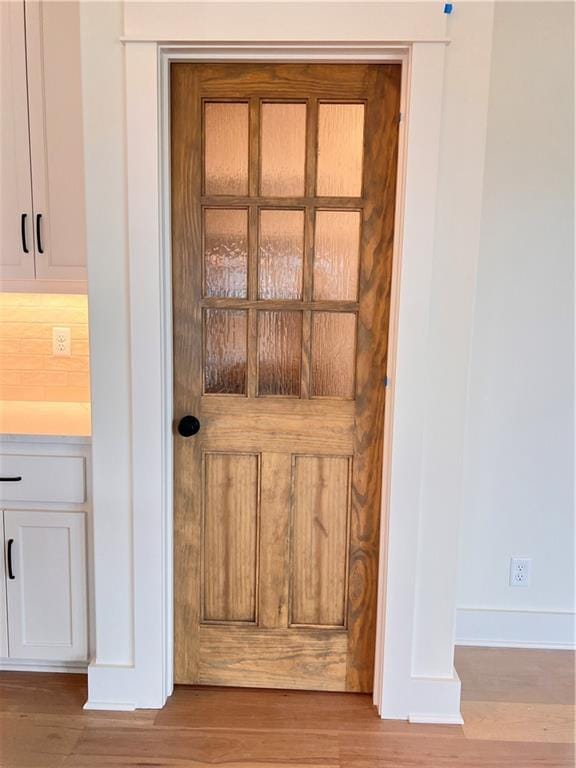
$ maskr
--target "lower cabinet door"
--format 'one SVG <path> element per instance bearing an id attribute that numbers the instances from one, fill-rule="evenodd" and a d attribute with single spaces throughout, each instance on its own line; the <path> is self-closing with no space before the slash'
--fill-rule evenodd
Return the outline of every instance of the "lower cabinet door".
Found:
<path id="1" fill-rule="evenodd" d="M 85 536 L 84 513 L 71 512 L 14 511 L 6 510 L 4 514 L 9 657 L 16 659 L 54 660 L 63 661 L 85 661 L 87 656 L 87 630 Z"/>

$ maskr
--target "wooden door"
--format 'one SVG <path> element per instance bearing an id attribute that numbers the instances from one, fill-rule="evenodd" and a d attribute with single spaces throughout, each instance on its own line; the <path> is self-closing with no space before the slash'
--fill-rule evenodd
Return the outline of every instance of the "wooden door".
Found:
<path id="1" fill-rule="evenodd" d="M 4 287 L 5 281 L 34 279 L 34 252 L 29 141 L 24 7 L 23 3 L 0 2 L 0 111 L 0 279 Z"/>
<path id="2" fill-rule="evenodd" d="M 384 402 L 398 135 L 400 72 L 399 65 L 179 64 L 172 65 L 172 213 L 175 419 L 191 414 L 201 422 L 199 431 L 188 438 L 175 434 L 175 680 L 183 683 L 361 691 L 371 691 L 374 658 Z"/>

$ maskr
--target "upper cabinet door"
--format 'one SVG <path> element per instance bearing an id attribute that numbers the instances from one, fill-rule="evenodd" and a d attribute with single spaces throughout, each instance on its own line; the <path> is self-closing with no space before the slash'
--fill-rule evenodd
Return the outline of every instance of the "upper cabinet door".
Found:
<path id="1" fill-rule="evenodd" d="M 0 116 L 0 280 L 28 280 L 34 278 L 34 257 L 30 160 L 28 118 L 24 6 L 23 2 L 0 2 Z"/>
<path id="2" fill-rule="evenodd" d="M 30 122 L 30 137 L 34 210 L 34 233 L 36 249 L 36 277 L 41 280 L 60 281 L 66 290 L 66 281 L 86 280 L 85 254 L 86 248 L 84 174 L 79 3 L 66 1 L 44 2 L 25 0 Z"/>

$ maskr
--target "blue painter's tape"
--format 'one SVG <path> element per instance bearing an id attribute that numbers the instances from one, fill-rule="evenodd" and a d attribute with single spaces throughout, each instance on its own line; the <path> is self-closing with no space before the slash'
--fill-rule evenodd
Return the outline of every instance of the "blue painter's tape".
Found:
<path id="1" fill-rule="evenodd" d="M 450 14 L 452 13 L 453 9 L 453 3 L 445 3 L 444 6 L 444 13 L 449 15 Z"/>

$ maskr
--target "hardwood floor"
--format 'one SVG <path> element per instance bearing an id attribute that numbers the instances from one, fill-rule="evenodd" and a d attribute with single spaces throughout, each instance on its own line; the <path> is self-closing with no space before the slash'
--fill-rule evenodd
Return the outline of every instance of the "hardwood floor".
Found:
<path id="1" fill-rule="evenodd" d="M 102 768 L 147 766 L 157 768 L 204 768 L 215 765 L 228 768 L 462 768 L 567 768 L 574 765 L 574 654 L 570 652 L 459 648 L 455 662 L 463 684 L 463 726 L 412 725 L 402 721 L 381 721 L 375 714 L 369 695 L 178 687 L 164 710 L 129 713 L 92 712 L 81 710 L 86 697 L 86 676 L 0 672 L 0 768 Z"/>

